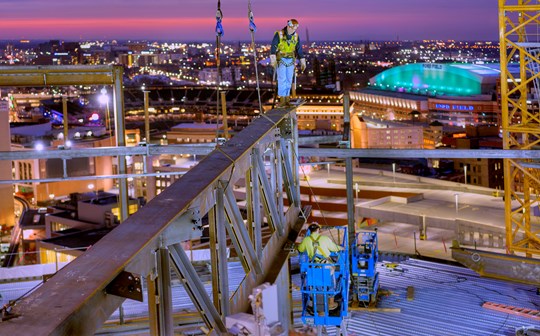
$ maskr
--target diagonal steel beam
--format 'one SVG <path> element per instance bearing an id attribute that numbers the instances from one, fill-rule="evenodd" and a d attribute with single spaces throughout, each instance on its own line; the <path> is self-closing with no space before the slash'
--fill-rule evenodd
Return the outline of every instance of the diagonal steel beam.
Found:
<path id="1" fill-rule="evenodd" d="M 232 226 L 228 226 L 231 238 L 235 244 L 235 248 L 237 248 L 238 255 L 245 259 L 250 268 L 245 272 L 247 273 L 253 269 L 257 274 L 261 274 L 262 270 L 260 262 L 257 257 L 249 236 L 243 219 L 239 209 L 233 192 L 231 187 L 225 189 L 225 207 L 231 221 Z"/>
<path id="2" fill-rule="evenodd" d="M 227 330 L 218 312 L 207 294 L 205 289 L 188 257 L 179 243 L 171 245 L 169 249 L 170 258 L 172 262 L 172 267 L 181 279 L 188 293 L 208 328 L 213 329 L 222 334 L 226 334 Z"/>
<path id="3" fill-rule="evenodd" d="M 280 236 L 284 234 L 284 229 L 283 224 L 281 220 L 282 216 L 279 215 L 274 195 L 266 174 L 265 169 L 264 163 L 261 155 L 257 155 L 258 167 L 257 165 L 258 173 L 258 179 L 261 184 L 262 194 L 264 202 L 263 202 L 269 213 L 268 220 L 277 230 Z"/>
<path id="4" fill-rule="evenodd" d="M 262 219 L 261 210 L 260 185 L 258 182 L 258 160 L 257 158 L 259 154 L 258 150 L 253 149 L 251 156 L 251 163 L 252 165 L 250 169 L 251 197 L 251 202 L 247 206 L 251 208 L 251 210 L 253 221 L 252 223 L 253 227 L 253 238 L 255 250 L 257 251 L 257 255 L 258 259 L 262 259 Z"/>
<path id="5" fill-rule="evenodd" d="M 218 281 L 213 289 L 216 294 L 215 298 L 218 300 L 214 302 L 223 319 L 230 313 L 229 297 L 229 286 L 228 277 L 227 256 L 226 252 L 227 248 L 226 229 L 228 225 L 228 222 L 226 218 L 224 198 L 224 192 L 222 184 L 218 182 L 218 186 L 216 189 L 216 203 L 214 207 L 215 211 L 215 216 L 213 224 L 214 226 L 216 252 L 213 259 L 212 268 L 217 270 L 213 273 L 219 281 Z"/>

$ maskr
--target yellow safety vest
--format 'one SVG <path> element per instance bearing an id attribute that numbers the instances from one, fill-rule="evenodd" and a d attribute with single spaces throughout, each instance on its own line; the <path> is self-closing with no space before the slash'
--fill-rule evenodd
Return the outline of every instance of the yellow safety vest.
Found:
<path id="1" fill-rule="evenodd" d="M 278 59 L 283 58 L 294 58 L 295 54 L 296 46 L 298 42 L 298 36 L 296 33 L 292 35 L 290 40 L 287 40 L 286 33 L 285 35 L 282 29 L 276 32 L 279 36 L 279 42 L 277 47 L 277 51 L 276 55 Z"/>

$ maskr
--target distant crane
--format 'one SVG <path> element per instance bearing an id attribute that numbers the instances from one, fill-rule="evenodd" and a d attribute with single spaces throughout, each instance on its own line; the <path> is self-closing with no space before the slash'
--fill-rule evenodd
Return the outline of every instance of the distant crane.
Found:
<path id="1" fill-rule="evenodd" d="M 540 36 L 538 32 L 540 21 L 540 5 L 537 1 L 527 0 L 499 0 L 499 20 L 501 69 L 500 96 L 502 119 L 502 129 L 504 149 L 518 149 L 529 150 L 540 149 L 540 122 L 539 107 L 540 87 L 539 83 L 540 69 Z M 529 159 L 504 159 L 506 246 L 509 253 L 519 252 L 528 257 L 540 254 L 540 234 L 538 217 L 533 214 L 538 209 L 540 198 L 540 162 Z M 520 77 L 513 77 L 508 68 L 519 59 Z M 517 200 L 520 205 L 513 204 L 512 200 Z"/>

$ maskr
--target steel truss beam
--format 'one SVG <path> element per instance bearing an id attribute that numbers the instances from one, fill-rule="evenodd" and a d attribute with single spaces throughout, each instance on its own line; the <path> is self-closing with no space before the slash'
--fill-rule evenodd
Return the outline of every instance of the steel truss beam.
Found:
<path id="1" fill-rule="evenodd" d="M 501 99 L 503 140 L 505 149 L 513 149 L 528 152 L 532 149 L 536 149 L 540 143 L 540 116 L 538 112 L 538 100 L 531 104 L 531 99 L 528 95 L 531 89 L 537 97 L 540 91 L 540 42 L 537 35 L 537 30 L 540 23 L 540 5 L 537 1 L 525 0 L 499 0 L 500 53 L 501 59 Z M 540 202 L 540 172 L 537 154 L 532 153 L 521 160 L 511 160 L 516 158 L 508 158 L 504 159 L 506 244 L 509 253 L 520 252 L 527 256 L 540 255 L 540 232 L 534 230 L 531 226 L 532 215 L 530 207 Z M 519 73 L 511 73 L 509 68 L 515 64 L 517 58 L 519 62 Z M 511 199 L 517 199 L 520 205 L 516 208 L 512 208 Z"/>
<path id="2" fill-rule="evenodd" d="M 280 109 L 268 112 L 223 146 L 216 149 L 186 174 L 103 238 L 84 254 L 69 264 L 34 292 L 17 303 L 12 310 L 19 317 L 0 323 L 0 334 L 73 335 L 92 335 L 125 299 L 106 294 L 104 289 L 123 270 L 149 279 L 155 292 L 168 297 L 155 299 L 155 304 L 168 305 L 171 293 L 166 290 L 168 266 L 164 256 L 168 248 L 175 267 L 185 276 L 191 272 L 188 261 L 179 251 L 179 243 L 201 235 L 201 218 L 208 213 L 215 240 L 211 248 L 218 248 L 219 253 L 212 252 L 212 265 L 219 267 L 218 273 L 222 281 L 226 276 L 225 233 L 219 231 L 224 229 L 227 213 L 239 223 L 241 217 L 233 204 L 235 200 L 224 187 L 223 180 L 232 189 L 235 183 L 246 176 L 247 171 L 255 172 L 263 190 L 265 207 L 274 207 L 273 216 L 279 212 L 275 209 L 277 189 L 268 182 L 270 178 L 264 168 L 264 163 L 260 157 L 255 158 L 251 155 L 278 142 L 282 137 L 295 143 L 290 134 L 275 131 L 284 123 L 291 124 L 290 119 L 295 117 L 293 111 Z M 279 228 L 280 234 L 273 234 L 262 250 L 254 250 L 249 254 L 261 254 L 261 258 L 251 262 L 254 270 L 246 273 L 246 277 L 229 299 L 229 287 L 214 286 L 213 290 L 217 313 L 205 308 L 209 300 L 201 295 L 200 284 L 193 282 L 189 284 L 196 297 L 196 305 L 205 311 L 210 329 L 220 332 L 225 315 L 248 310 L 249 304 L 248 297 L 254 288 L 266 280 L 286 239 L 291 226 L 298 220 L 300 209 L 291 205 L 282 216 L 284 220 Z M 154 334 L 166 332 L 170 329 L 170 319 L 165 311 L 158 311 L 152 315 L 151 329 Z M 248 251 L 259 244 L 255 241 L 261 237 L 253 238 L 255 242 L 246 237 L 246 232 L 240 232 L 242 244 Z M 251 163 L 257 161 L 258 168 L 253 170 Z M 260 225 L 255 223 L 247 223 L 248 227 Z"/>

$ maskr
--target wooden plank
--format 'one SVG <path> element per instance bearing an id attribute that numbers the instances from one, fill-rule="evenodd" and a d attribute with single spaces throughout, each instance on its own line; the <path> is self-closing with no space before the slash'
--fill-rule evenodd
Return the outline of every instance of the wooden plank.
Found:
<path id="1" fill-rule="evenodd" d="M 407 300 L 410 301 L 414 300 L 414 293 L 415 291 L 413 286 L 408 286 L 407 289 Z"/>

